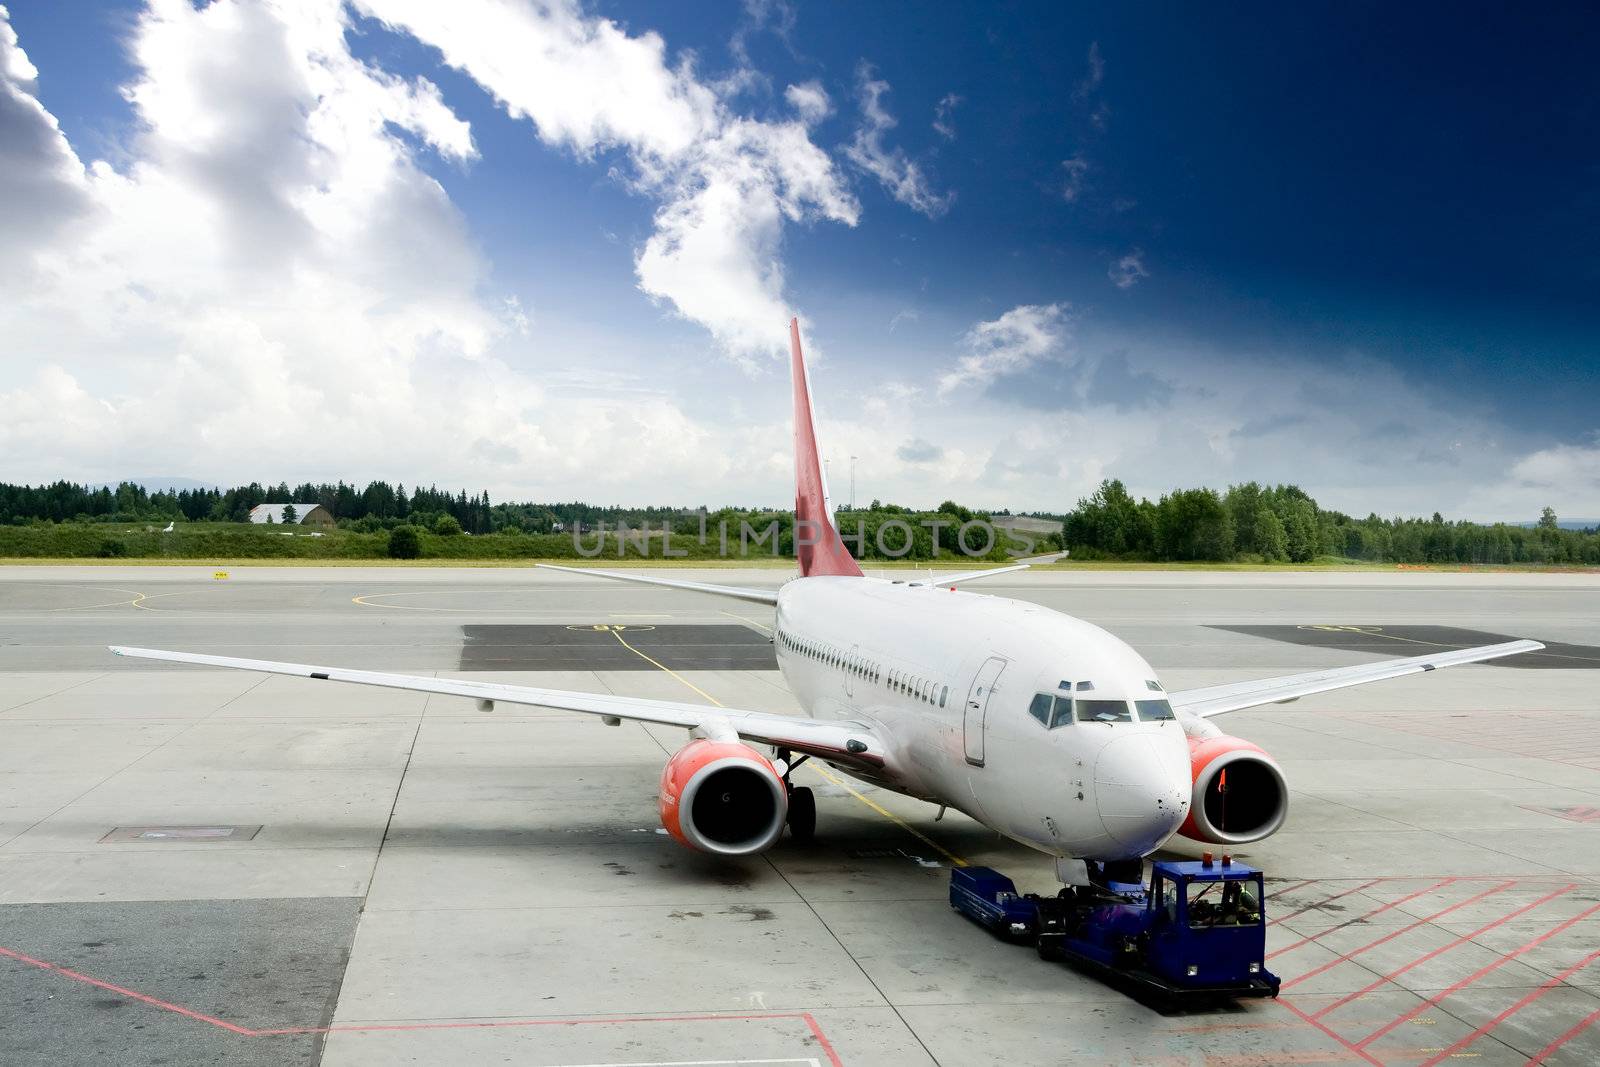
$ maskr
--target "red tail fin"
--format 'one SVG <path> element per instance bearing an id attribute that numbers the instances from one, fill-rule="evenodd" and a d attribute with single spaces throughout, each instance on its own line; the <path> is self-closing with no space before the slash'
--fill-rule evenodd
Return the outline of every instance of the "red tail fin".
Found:
<path id="1" fill-rule="evenodd" d="M 798 320 L 791 319 L 791 327 L 796 485 L 795 518 L 795 547 L 801 575 L 862 576 L 862 570 L 846 549 L 835 526 L 816 438 L 808 373 L 802 352 Z"/>

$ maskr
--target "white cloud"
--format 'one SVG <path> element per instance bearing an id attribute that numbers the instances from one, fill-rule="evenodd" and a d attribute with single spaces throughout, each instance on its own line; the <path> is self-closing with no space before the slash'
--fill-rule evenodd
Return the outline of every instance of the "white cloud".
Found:
<path id="1" fill-rule="evenodd" d="M 952 92 L 943 97 L 935 107 L 935 118 L 932 124 L 933 129 L 941 136 L 947 140 L 954 140 L 956 132 L 951 120 L 954 110 L 963 100 L 961 96 Z"/>
<path id="2" fill-rule="evenodd" d="M 1074 98 L 1080 101 L 1086 100 L 1095 93 L 1103 82 L 1105 67 L 1097 41 L 1091 43 L 1088 53 L 1086 74 L 1076 87 L 1073 94 Z"/>
<path id="3" fill-rule="evenodd" d="M 1108 270 L 1108 278 L 1120 289 L 1129 289 L 1150 274 L 1144 263 L 1144 254 L 1141 249 L 1135 248 L 1112 263 Z"/>
<path id="4" fill-rule="evenodd" d="M 827 118 L 833 111 L 830 98 L 819 81 L 813 80 L 803 83 L 789 85 L 785 91 L 785 98 L 806 125 L 813 125 Z"/>
<path id="5" fill-rule="evenodd" d="M 9 278 L 0 308 L 0 479 L 41 481 L 64 476 L 96 481 L 156 469 L 226 479 L 396 476 L 540 496 L 535 485 L 589 483 L 592 494 L 625 497 L 664 483 L 758 469 L 767 448 L 740 451 L 740 426 L 709 428 L 690 419 L 672 397 L 564 397 L 552 407 L 540 385 L 500 356 L 536 329 L 517 298 L 484 291 L 489 268 L 443 189 L 416 164 L 419 151 L 461 161 L 474 155 L 471 132 L 425 80 L 403 81 L 350 55 L 344 11 L 333 2 L 214 3 L 197 10 L 184 0 L 157 0 L 134 23 L 126 46 L 136 73 L 126 91 L 137 124 L 126 165 L 81 164 L 29 87 L 34 75 L 6 19 L 0 18 L 0 93 L 8 134 L 0 139 L 0 178 L 9 208 L 15 195 L 54 220 L 0 244 Z M 743 139 L 804 137 L 798 124 L 751 131 L 736 125 L 722 132 L 724 156 L 801 149 L 771 167 L 765 199 L 779 217 L 823 183 L 802 145 L 767 142 L 745 149 Z M 559 108 L 554 118 L 577 142 L 605 126 Z M 617 449 L 616 441 L 652 441 L 650 449 Z M 781 314 L 767 329 L 781 337 Z"/>
<path id="6" fill-rule="evenodd" d="M 1090 164 L 1080 153 L 1063 161 L 1061 165 L 1064 175 L 1061 188 L 1061 194 L 1068 203 L 1076 202 L 1083 191 L 1087 174 L 1090 169 Z"/>
<path id="7" fill-rule="evenodd" d="M 1523 487 L 1549 493 L 1564 493 L 1578 492 L 1586 494 L 1592 499 L 1600 496 L 1600 444 L 1579 445 L 1565 444 L 1539 450 L 1522 458 L 1512 467 L 1511 476 Z"/>
<path id="8" fill-rule="evenodd" d="M 954 193 L 936 194 L 919 164 L 911 159 L 902 147 L 889 148 L 884 145 L 884 135 L 899 123 L 882 104 L 882 98 L 891 89 L 887 82 L 874 78 L 870 65 L 863 63 L 858 69 L 858 101 L 862 114 L 862 122 L 845 150 L 847 157 L 859 168 L 877 178 L 896 200 L 931 218 L 937 218 L 948 210 L 954 198 Z"/>
<path id="9" fill-rule="evenodd" d="M 969 353 L 960 358 L 954 368 L 938 377 L 938 393 L 943 396 L 966 385 L 986 386 L 998 377 L 1025 369 L 1048 357 L 1064 355 L 1069 324 L 1066 305 L 1057 303 L 1048 305 L 1018 305 L 994 320 L 977 324 L 966 334 L 965 343 Z"/>
<path id="10" fill-rule="evenodd" d="M 707 329 L 728 354 L 741 361 L 783 350 L 783 325 L 791 312 L 783 296 L 784 274 L 778 254 L 785 223 L 824 219 L 854 225 L 860 210 L 827 154 L 810 141 L 804 122 L 761 122 L 737 116 L 715 87 L 699 80 L 688 58 L 669 66 L 664 41 L 654 32 L 632 36 L 611 20 L 587 15 L 570 0 L 539 6 L 478 0 L 442 6 L 429 0 L 356 0 L 371 15 L 440 49 L 445 63 L 464 72 L 493 94 L 513 117 L 530 119 L 541 139 L 588 157 L 612 148 L 627 153 L 634 189 L 659 201 L 654 232 L 637 251 L 635 264 L 641 289 Z"/>
<path id="11" fill-rule="evenodd" d="M 19 44 L 5 7 L 0 6 L 0 205 L 0 281 L 26 265 L 30 251 L 90 208 L 85 174 L 53 117 L 38 101 L 32 90 L 39 74 Z"/>

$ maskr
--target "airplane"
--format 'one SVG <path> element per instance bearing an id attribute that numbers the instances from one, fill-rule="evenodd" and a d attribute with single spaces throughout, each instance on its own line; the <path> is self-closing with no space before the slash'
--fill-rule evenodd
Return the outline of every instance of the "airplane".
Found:
<path id="1" fill-rule="evenodd" d="M 806 715 L 800 717 L 690 703 L 139 648 L 111 647 L 117 655 L 473 698 L 484 711 L 499 703 L 590 713 L 612 726 L 624 720 L 686 728 L 689 738 L 665 764 L 658 793 L 660 821 L 673 838 L 692 849 L 734 857 L 772 849 L 787 828 L 800 841 L 815 834 L 816 808 L 812 790 L 792 783 L 792 771 L 815 758 L 866 783 L 962 812 L 1015 842 L 1055 857 L 1057 878 L 1070 885 L 1139 881 L 1144 858 L 1173 836 L 1229 847 L 1263 840 L 1285 824 L 1289 789 L 1278 763 L 1256 744 L 1224 733 L 1213 720 L 1227 713 L 1357 685 L 1538 650 L 1544 645 L 1528 640 L 1178 691 L 1166 690 L 1156 670 L 1128 644 L 1096 625 L 1026 601 L 966 592 L 963 583 L 1027 568 L 1027 563 L 906 581 L 867 577 L 837 531 L 817 441 L 811 387 L 797 319 L 790 322 L 795 480 L 795 542 L 799 573 L 774 590 L 545 564 L 550 569 L 735 598 L 776 608 L 773 635 L 777 664 Z"/>

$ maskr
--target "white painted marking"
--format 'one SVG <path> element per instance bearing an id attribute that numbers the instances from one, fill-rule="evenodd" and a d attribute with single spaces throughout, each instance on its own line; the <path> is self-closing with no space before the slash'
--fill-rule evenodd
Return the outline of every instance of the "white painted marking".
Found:
<path id="1" fill-rule="evenodd" d="M 564 1064 L 557 1067 L 739 1067 L 739 1065 L 764 1065 L 787 1064 L 804 1065 L 804 1067 L 821 1067 L 820 1061 L 814 1058 L 779 1058 L 773 1059 L 704 1060 L 692 1061 L 639 1061 L 623 1063 Z"/>

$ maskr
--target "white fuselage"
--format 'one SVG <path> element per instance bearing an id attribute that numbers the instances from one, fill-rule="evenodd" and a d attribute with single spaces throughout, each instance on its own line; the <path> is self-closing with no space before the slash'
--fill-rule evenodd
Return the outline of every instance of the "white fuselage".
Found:
<path id="1" fill-rule="evenodd" d="M 780 669 L 804 708 L 816 718 L 862 722 L 886 742 L 885 775 L 871 778 L 858 768 L 839 768 L 890 789 L 959 809 L 1005 836 L 1054 856 L 1122 860 L 1152 852 L 1181 825 L 1189 809 L 1191 785 L 1188 744 L 1180 721 L 1076 721 L 1051 728 L 1029 711 L 1037 694 L 1071 696 L 1080 701 L 1161 701 L 1156 674 L 1132 648 L 1097 626 L 1027 602 L 869 578 L 813 576 L 794 580 L 780 588 L 774 641 Z"/>

